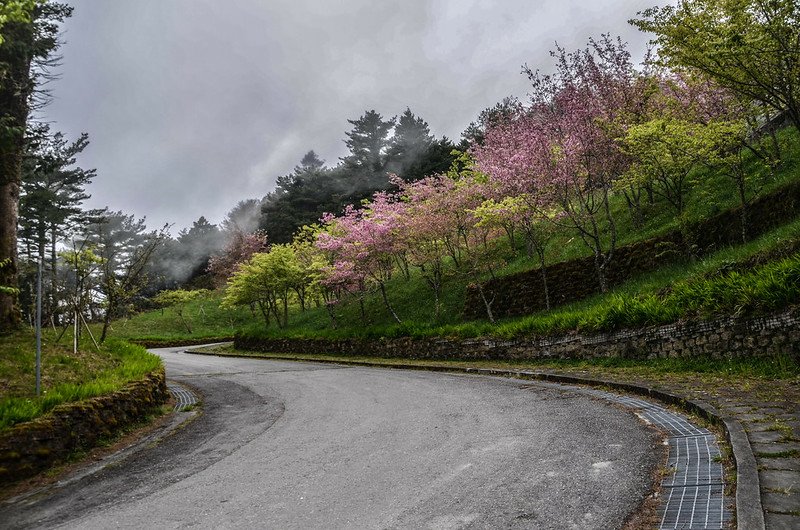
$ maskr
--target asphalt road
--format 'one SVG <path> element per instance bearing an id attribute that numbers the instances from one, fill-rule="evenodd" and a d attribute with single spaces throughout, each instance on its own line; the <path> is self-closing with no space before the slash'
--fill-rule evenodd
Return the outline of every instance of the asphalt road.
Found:
<path id="1" fill-rule="evenodd" d="M 586 396 L 540 384 L 475 376 L 188 355 L 173 349 L 156 350 L 166 362 L 168 376 L 202 392 L 203 415 L 158 444 L 82 480 L 0 507 L 0 527 L 139 528 L 475 528 L 618 528 L 650 488 L 658 438 L 630 413 Z"/>

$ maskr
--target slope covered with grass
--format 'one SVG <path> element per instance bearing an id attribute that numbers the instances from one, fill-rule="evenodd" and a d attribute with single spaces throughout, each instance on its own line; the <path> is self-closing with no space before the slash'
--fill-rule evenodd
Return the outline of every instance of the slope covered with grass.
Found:
<path id="1" fill-rule="evenodd" d="M 0 346 L 0 429 L 35 418 L 62 403 L 82 400 L 116 391 L 129 382 L 140 379 L 148 374 L 161 369 L 161 359 L 140 347 L 118 340 L 110 340 L 97 350 L 88 337 L 84 337 L 76 354 L 72 352 L 72 336 L 64 336 L 60 342 L 56 342 L 57 335 L 52 331 L 46 331 L 43 338 L 41 380 L 41 395 L 37 397 L 35 391 L 35 339 L 32 331 L 25 331 L 3 336 Z"/>

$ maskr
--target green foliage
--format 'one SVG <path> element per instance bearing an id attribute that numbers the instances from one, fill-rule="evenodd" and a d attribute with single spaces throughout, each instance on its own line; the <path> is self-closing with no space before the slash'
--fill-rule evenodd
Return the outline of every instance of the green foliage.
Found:
<path id="1" fill-rule="evenodd" d="M 624 143 L 627 153 L 632 156 L 634 161 L 627 173 L 616 185 L 654 185 L 654 189 L 672 205 L 678 214 L 682 213 L 686 195 L 697 182 L 691 176 L 697 177 L 702 174 L 692 170 L 704 163 L 708 162 L 723 143 L 741 129 L 744 125 L 724 122 L 714 122 L 707 124 L 666 117 L 660 117 L 629 128 Z"/>
<path id="2" fill-rule="evenodd" d="M 748 99 L 760 102 L 779 112 L 787 110 L 796 128 L 800 131 L 800 86 L 796 81 L 800 75 L 800 4 L 795 0 L 684 0 L 676 6 L 654 7 L 639 14 L 640 18 L 631 22 L 641 30 L 654 34 L 658 54 L 664 64 L 680 69 L 689 68 L 701 72 L 716 82 Z"/>
<path id="3" fill-rule="evenodd" d="M 119 390 L 130 381 L 137 380 L 152 372 L 163 369 L 160 358 L 147 352 L 144 348 L 118 340 L 109 340 L 100 352 L 90 352 L 83 348 L 77 356 L 53 343 L 52 337 L 47 337 L 43 353 L 43 393 L 37 398 L 33 393 L 33 372 L 34 366 L 33 337 L 26 333 L 20 333 L 6 339 L 0 349 L 0 376 L 6 381 L 0 401 L 0 430 L 46 413 L 59 404 L 82 400 Z"/>
<path id="4" fill-rule="evenodd" d="M 608 293 L 548 311 L 522 317 L 504 319 L 493 325 L 487 322 L 460 322 L 457 313 L 444 314 L 445 321 L 432 325 L 431 316 L 418 302 L 422 287 L 417 281 L 418 292 L 407 286 L 395 296 L 399 301 L 398 311 L 417 311 L 418 319 L 401 325 L 390 325 L 384 322 L 362 322 L 354 309 L 342 308 L 344 326 L 337 330 L 326 328 L 325 321 L 313 312 L 308 312 L 289 329 L 268 331 L 259 326 L 251 326 L 240 331 L 244 336 L 345 338 L 350 337 L 372 338 L 406 336 L 415 337 L 449 336 L 462 337 L 494 336 L 500 338 L 510 338 L 561 333 L 573 330 L 592 332 L 669 323 L 685 318 L 705 318 L 720 314 L 756 314 L 779 309 L 800 302 L 800 252 L 756 266 L 749 265 L 756 258 L 800 245 L 800 219 L 747 244 L 723 250 L 701 261 L 667 267 L 631 280 Z M 375 312 L 366 311 L 373 318 L 378 316 L 376 299 Z M 451 308 L 453 299 L 446 301 Z"/>
<path id="5" fill-rule="evenodd" d="M 44 0 L 5 0 L 0 6 L 0 30 L 7 22 L 13 22 L 26 23 L 30 22 L 33 10 L 38 3 L 42 3 Z M 4 41 L 4 36 L 0 33 L 0 46 Z"/>
<path id="6" fill-rule="evenodd" d="M 278 326 L 283 328 L 288 322 L 288 307 L 292 294 L 296 295 L 302 307 L 305 302 L 305 293 L 310 284 L 313 273 L 309 267 L 314 267 L 314 262 L 304 264 L 298 258 L 294 246 L 285 244 L 272 245 L 268 252 L 254 254 L 251 259 L 240 267 L 230 280 L 222 303 L 224 307 L 249 306 L 258 305 L 268 326 L 273 315 Z"/>
<path id="7" fill-rule="evenodd" d="M 191 290 L 176 289 L 161 292 L 153 298 L 154 302 L 160 305 L 167 306 L 183 307 L 189 302 L 207 295 L 209 291 L 204 289 L 196 290 Z"/>
<path id="8" fill-rule="evenodd" d="M 172 307 L 184 325 L 188 333 L 192 334 L 192 328 L 189 321 L 184 316 L 184 308 L 190 302 L 202 298 L 210 292 L 206 289 L 192 290 L 177 289 L 173 290 L 163 291 L 157 294 L 153 299 L 155 303 L 165 307 Z"/>
<path id="9" fill-rule="evenodd" d="M 14 287 L 0 284 L 0 293 L 11 294 L 9 295 L 14 295 L 19 293 L 19 289 Z M 11 264 L 11 258 L 0 259 L 0 269 L 7 267 Z"/>
<path id="10" fill-rule="evenodd" d="M 173 317 L 178 313 L 173 309 L 146 311 L 131 317 L 113 321 L 110 335 L 117 338 L 161 341 L 177 341 L 183 339 L 207 339 L 211 341 L 231 338 L 237 329 L 257 321 L 257 316 L 247 307 L 221 308 L 222 295 L 220 291 L 211 291 L 187 302 L 182 309 L 184 320 L 191 322 L 192 333 L 188 333 L 185 325 L 181 319 Z"/>

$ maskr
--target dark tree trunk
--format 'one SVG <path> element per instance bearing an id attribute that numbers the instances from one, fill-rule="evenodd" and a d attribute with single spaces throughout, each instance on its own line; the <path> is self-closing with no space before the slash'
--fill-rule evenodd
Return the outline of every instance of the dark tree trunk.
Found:
<path id="1" fill-rule="evenodd" d="M 5 287 L 13 289 L 17 289 L 17 270 L 16 231 L 18 210 L 19 184 L 15 182 L 3 182 L 0 186 L 0 287 Z M 17 304 L 18 297 L 16 293 L 5 290 L 0 290 L 0 332 L 16 329 L 20 323 L 20 313 Z M 3 177 L 5 177 L 5 168 Z"/>
<path id="2" fill-rule="evenodd" d="M 0 47 L 0 139 L 0 265 L 0 287 L 17 288 L 17 227 L 24 133 L 29 111 L 28 100 L 33 87 L 30 72 L 34 37 L 32 24 L 9 22 L 2 27 L 4 42 Z M 0 332 L 16 329 L 20 323 L 17 291 L 0 290 Z"/>

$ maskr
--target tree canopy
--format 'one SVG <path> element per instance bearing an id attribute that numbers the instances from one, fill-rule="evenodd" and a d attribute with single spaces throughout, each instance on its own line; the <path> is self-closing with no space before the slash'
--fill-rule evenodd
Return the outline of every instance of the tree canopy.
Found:
<path id="1" fill-rule="evenodd" d="M 689 68 L 698 70 L 722 86 L 771 108 L 773 112 L 786 112 L 796 128 L 800 131 L 800 3 L 796 0 L 681 0 L 677 6 L 656 7 L 643 11 L 632 23 L 642 30 L 655 34 L 654 42 L 662 63 L 676 69 Z"/>

